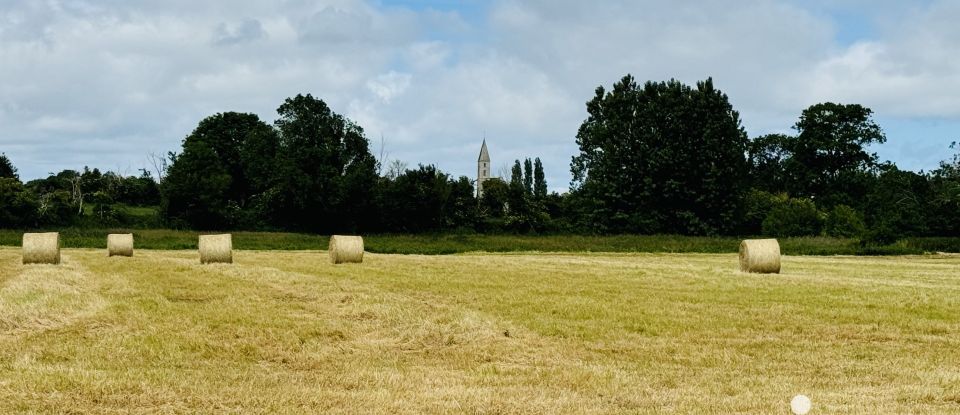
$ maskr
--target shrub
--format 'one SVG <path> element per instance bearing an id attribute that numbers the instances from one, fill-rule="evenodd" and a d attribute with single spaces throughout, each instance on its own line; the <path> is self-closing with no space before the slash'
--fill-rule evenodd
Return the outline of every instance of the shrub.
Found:
<path id="1" fill-rule="evenodd" d="M 858 211 L 849 206 L 840 204 L 834 207 L 827 215 L 824 227 L 824 231 L 828 236 L 839 237 L 858 237 L 863 235 L 866 229 L 863 217 Z"/>
<path id="2" fill-rule="evenodd" d="M 763 233 L 768 235 L 781 237 L 802 236 L 810 236 L 820 234 L 823 224 L 822 214 L 811 200 L 805 199 L 788 198 L 779 202 L 772 208 L 762 224 Z"/>
<path id="3" fill-rule="evenodd" d="M 763 222 L 775 205 L 787 199 L 785 195 L 777 195 L 764 191 L 753 189 L 746 195 L 744 203 L 745 208 L 741 231 L 743 234 L 752 235 L 760 234 L 763 229 Z"/>

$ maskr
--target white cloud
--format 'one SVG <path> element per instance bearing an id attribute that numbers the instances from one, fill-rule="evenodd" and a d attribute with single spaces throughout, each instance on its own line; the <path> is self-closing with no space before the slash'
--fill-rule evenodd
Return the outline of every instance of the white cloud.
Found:
<path id="1" fill-rule="evenodd" d="M 0 7 L 0 150 L 12 157 L 25 178 L 37 177 L 54 169 L 141 164 L 146 152 L 175 150 L 200 119 L 219 111 L 249 111 L 270 122 L 283 98 L 310 92 L 363 125 L 375 148 L 382 133 L 391 156 L 410 163 L 434 163 L 454 174 L 472 175 L 480 139 L 486 134 L 496 166 L 524 157 L 543 157 L 551 187 L 561 189 L 567 185 L 576 129 L 586 116 L 584 104 L 599 84 L 607 86 L 629 72 L 642 81 L 675 78 L 690 83 L 712 76 L 740 112 L 751 134 L 787 130 L 805 106 L 824 100 L 864 103 L 887 117 L 960 119 L 960 44 L 956 43 L 960 5 L 945 1 L 919 7 L 889 1 L 870 13 L 878 24 L 875 36 L 847 45 L 834 39 L 841 24 L 822 11 L 826 4 L 768 0 L 687 2 L 543 0 L 491 2 L 480 16 L 464 16 L 455 11 L 413 10 L 363 0 L 207 1 L 64 0 L 43 2 L 5 2 Z M 853 0 L 844 9 L 866 9 L 870 4 Z"/>
<path id="2" fill-rule="evenodd" d="M 222 22 L 216 29 L 214 35 L 214 43 L 220 45 L 233 45 L 253 41 L 261 38 L 266 35 L 260 22 L 255 19 L 247 19 L 235 25 L 228 25 Z"/>
<path id="3" fill-rule="evenodd" d="M 404 93 L 410 85 L 411 81 L 411 74 L 399 73 L 395 71 L 391 71 L 380 75 L 366 82 L 366 86 L 371 91 L 385 103 L 389 103 L 394 98 Z"/>

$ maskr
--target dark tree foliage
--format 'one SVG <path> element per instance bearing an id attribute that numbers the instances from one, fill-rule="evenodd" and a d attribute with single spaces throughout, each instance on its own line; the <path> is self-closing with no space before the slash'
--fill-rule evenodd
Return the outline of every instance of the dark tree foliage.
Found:
<path id="1" fill-rule="evenodd" d="M 929 205 L 930 226 L 933 234 L 945 236 L 960 236 L 960 153 L 956 153 L 951 159 L 941 162 L 940 167 L 930 174 L 931 197 Z M 956 148 L 957 144 L 953 143 L 950 148 Z"/>
<path id="2" fill-rule="evenodd" d="M 515 160 L 515 162 L 511 170 L 511 174 L 510 183 L 511 188 L 522 189 L 524 188 L 523 179 L 523 175 L 521 162 L 519 160 Z"/>
<path id="3" fill-rule="evenodd" d="M 126 177 L 112 173 L 104 174 L 108 178 L 108 182 L 114 183 L 110 190 L 117 202 L 135 206 L 155 206 L 160 204 L 160 193 L 159 186 L 148 170 L 143 169 L 140 176 L 130 176 Z"/>
<path id="4" fill-rule="evenodd" d="M 23 228 L 37 225 L 39 204 L 34 194 L 24 187 L 18 179 L 10 177 L 0 177 L 0 228 Z"/>
<path id="5" fill-rule="evenodd" d="M 785 174 L 784 166 L 790 155 L 790 148 L 795 138 L 784 134 L 771 134 L 758 137 L 750 141 L 748 145 L 748 162 L 750 166 L 750 183 L 752 188 L 762 191 L 774 193 L 787 191 L 787 183 L 789 179 Z"/>
<path id="6" fill-rule="evenodd" d="M 913 172 L 901 170 L 892 165 L 881 166 L 882 171 L 867 197 L 865 212 L 865 217 L 869 231 L 866 238 L 868 242 L 889 243 L 905 237 L 924 235 L 928 230 L 926 214 L 926 203 L 931 193 L 929 182 L 926 176 Z"/>
<path id="7" fill-rule="evenodd" d="M 173 158 L 162 186 L 163 199 L 161 210 L 164 216 L 173 223 L 181 223 L 197 229 L 214 229 L 249 226 L 251 216 L 256 216 L 260 212 L 251 212 L 254 202 L 266 192 L 273 179 L 275 159 L 279 141 L 274 130 L 255 115 L 230 112 L 217 114 L 202 120 L 194 131 L 184 139 L 182 153 Z"/>
<path id="8" fill-rule="evenodd" d="M 572 189 L 593 205 L 583 211 L 585 225 L 607 232 L 713 234 L 732 231 L 736 225 L 746 187 L 746 134 L 726 95 L 715 88 L 711 79 L 698 83 L 695 89 L 674 80 L 667 82 L 648 82 L 642 87 L 628 74 L 608 92 L 602 87 L 597 88 L 595 97 L 587 104 L 588 118 L 581 126 L 577 136 L 580 152 L 570 163 L 573 176 Z"/>
<path id="9" fill-rule="evenodd" d="M 232 178 L 221 163 L 213 147 L 198 140 L 188 139 L 184 141 L 182 153 L 172 159 L 165 179 L 161 187 L 162 194 L 161 213 L 173 226 L 184 226 L 196 229 L 219 229 L 229 226 L 227 208 L 229 201 L 226 196 L 230 190 Z"/>
<path id="10" fill-rule="evenodd" d="M 534 180 L 533 175 L 533 165 L 531 159 L 527 158 L 524 162 L 524 171 L 523 182 L 526 193 L 528 196 L 532 196 L 534 188 L 533 187 Z"/>
<path id="11" fill-rule="evenodd" d="M 68 169 L 60 172 L 55 175 L 51 175 L 44 179 L 37 179 L 26 183 L 26 187 L 35 194 L 39 203 L 38 212 L 39 222 L 44 224 L 67 225 L 83 213 L 85 194 L 82 180 L 83 174 L 77 171 Z M 88 168 L 88 178 L 90 173 Z"/>
<path id="12" fill-rule="evenodd" d="M 458 180 L 449 182 L 450 188 L 450 196 L 447 202 L 447 206 L 444 210 L 444 227 L 450 229 L 470 229 L 476 226 L 478 218 L 478 202 L 475 196 L 474 188 L 473 184 L 469 178 L 465 176 L 461 176 Z"/>
<path id="13" fill-rule="evenodd" d="M 38 204 L 37 211 L 37 222 L 44 225 L 65 226 L 72 224 L 77 219 L 77 205 L 74 201 L 74 197 L 70 192 L 62 190 L 56 190 L 51 192 L 38 195 L 37 200 Z"/>
<path id="14" fill-rule="evenodd" d="M 381 217 L 387 230 L 403 232 L 436 231 L 443 227 L 447 206 L 451 196 L 451 184 L 448 176 L 432 165 L 427 166 L 419 165 L 417 169 L 407 170 L 391 181 L 386 181 L 381 190 Z"/>
<path id="15" fill-rule="evenodd" d="M 499 225 L 502 230 L 508 230 L 514 232 L 529 232 L 543 228 L 544 220 L 542 205 L 533 198 L 533 163 L 528 157 L 522 166 L 519 160 L 515 161 L 511 174 L 511 180 L 507 190 L 506 199 L 506 208 L 503 215 L 503 223 Z M 485 184 L 485 193 L 488 191 Z"/>
<path id="16" fill-rule="evenodd" d="M 786 193 L 776 195 L 754 188 L 749 191 L 745 198 L 744 215 L 741 224 L 740 233 L 746 235 L 759 235 L 763 233 L 763 224 L 773 208 L 778 204 L 787 199 Z"/>
<path id="17" fill-rule="evenodd" d="M 17 174 L 17 170 L 11 161 L 4 153 L 0 153 L 0 178 L 8 178 L 12 179 L 19 180 L 19 176 Z"/>
<path id="18" fill-rule="evenodd" d="M 867 229 L 861 213 L 849 206 L 840 204 L 833 207 L 827 215 L 824 225 L 824 233 L 828 236 L 850 238 L 862 237 Z"/>
<path id="19" fill-rule="evenodd" d="M 546 197 L 548 192 L 547 184 L 541 160 L 537 157 L 534 161 L 534 180 L 533 187 L 534 185 L 533 193 L 535 198 L 542 199 Z"/>
<path id="20" fill-rule="evenodd" d="M 480 200 L 480 214 L 485 217 L 490 218 L 502 218 L 506 215 L 508 202 L 510 197 L 510 186 L 501 179 L 497 178 L 492 178 L 485 181 L 483 194 Z"/>
<path id="21" fill-rule="evenodd" d="M 823 217 L 812 200 L 807 199 L 791 198 L 783 198 L 776 201 L 762 224 L 763 234 L 778 237 L 812 236 L 819 235 L 823 226 Z"/>
<path id="22" fill-rule="evenodd" d="M 361 127 L 330 109 L 323 101 L 308 94 L 288 99 L 277 109 L 280 117 L 275 123 L 281 135 L 281 147 L 278 159 L 276 191 L 272 195 L 276 211 L 270 216 L 279 225 L 286 228 L 319 232 L 352 231 L 361 230 L 374 214 L 373 191 L 377 181 L 376 161 L 369 149 L 369 144 Z"/>
<path id="23" fill-rule="evenodd" d="M 754 187 L 771 192 L 786 192 L 794 197 L 812 197 L 822 206 L 830 207 L 839 203 L 861 207 L 877 165 L 877 155 L 867 151 L 867 146 L 874 143 L 883 143 L 886 139 L 881 129 L 872 119 L 872 110 L 857 104 L 847 105 L 828 103 L 815 104 L 804 111 L 795 126 L 798 136 L 770 135 L 757 138 L 750 143 L 750 159 Z"/>

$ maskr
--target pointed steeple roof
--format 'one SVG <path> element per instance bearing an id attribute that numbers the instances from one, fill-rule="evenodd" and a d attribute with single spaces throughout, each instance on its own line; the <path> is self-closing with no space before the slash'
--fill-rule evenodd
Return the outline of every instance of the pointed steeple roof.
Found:
<path id="1" fill-rule="evenodd" d="M 478 160 L 478 162 L 490 162 L 490 159 L 486 143 L 484 138 L 482 145 L 480 153 Z"/>

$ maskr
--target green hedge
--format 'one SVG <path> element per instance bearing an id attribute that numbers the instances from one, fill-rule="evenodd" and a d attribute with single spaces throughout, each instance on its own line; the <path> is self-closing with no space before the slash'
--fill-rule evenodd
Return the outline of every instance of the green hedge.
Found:
<path id="1" fill-rule="evenodd" d="M 475 251 L 498 252 L 532 251 L 551 252 L 628 252 L 727 253 L 736 252 L 741 238 L 731 237 L 697 237 L 666 235 L 621 235 L 605 236 L 559 235 L 540 236 L 465 234 L 439 234 L 435 235 L 365 235 L 366 248 L 368 252 L 407 254 L 450 254 Z M 937 252 L 960 252 L 960 238 L 908 238 L 889 245 L 877 246 L 863 246 L 855 239 L 820 237 L 780 238 L 782 253 L 790 255 L 885 255 L 918 254 Z M 133 232 L 136 237 L 136 246 L 140 249 L 196 249 L 198 232 L 169 230 L 83 229 L 60 229 L 63 246 L 69 248 L 105 248 L 106 234 Z M 234 232 L 234 248 L 239 249 L 262 250 L 293 250 L 326 249 L 328 237 L 323 235 L 262 232 Z M 0 245 L 20 246 L 22 230 L 0 230 Z"/>

